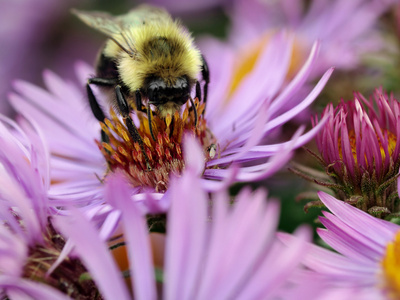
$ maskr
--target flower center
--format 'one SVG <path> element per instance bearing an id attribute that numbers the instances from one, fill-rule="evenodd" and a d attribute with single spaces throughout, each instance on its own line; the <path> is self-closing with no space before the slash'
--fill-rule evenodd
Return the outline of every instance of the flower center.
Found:
<path id="1" fill-rule="evenodd" d="M 380 137 L 376 133 L 377 141 L 378 141 L 382 160 L 384 160 L 386 156 L 385 148 L 387 147 L 387 149 L 389 156 L 393 156 L 392 155 L 395 149 L 397 141 L 397 139 L 396 135 L 387 130 L 383 130 L 382 132 L 383 136 L 387 135 L 387 142 L 385 141 L 382 142 Z M 357 163 L 357 155 L 356 138 L 354 130 L 350 130 L 348 134 L 352 153 L 355 162 Z M 343 157 L 343 155 L 341 143 L 341 137 L 339 137 L 338 145 L 339 149 L 339 153 L 341 160 Z M 371 164 L 374 162 L 370 162 L 366 162 Z M 363 139 L 361 135 L 360 140 Z"/>
<path id="2" fill-rule="evenodd" d="M 65 244 L 64 238 L 56 232 L 51 223 L 49 221 L 47 229 L 47 234 L 44 235 L 44 244 L 38 244 L 29 248 L 28 258 L 23 270 L 22 277 L 39 282 L 43 282 L 59 290 L 74 299 L 102 299 L 93 281 L 89 278 L 85 278 L 87 271 L 79 259 L 73 258 L 65 259 L 50 275 L 46 274 L 58 258 Z"/>
<path id="3" fill-rule="evenodd" d="M 158 116 L 157 112 L 153 112 L 151 119 L 151 127 L 155 141 L 152 137 L 147 116 L 144 112 L 135 112 L 140 124 L 137 128 L 143 142 L 142 147 L 138 142 L 133 140 L 127 128 L 121 121 L 112 109 L 110 112 L 110 119 L 105 119 L 105 123 L 101 123 L 102 129 L 108 138 L 108 143 L 96 141 L 99 148 L 108 163 L 109 171 L 121 170 L 126 174 L 129 179 L 131 184 L 136 187 L 149 187 L 153 188 L 158 192 L 165 192 L 168 186 L 170 174 L 180 174 L 184 167 L 184 162 L 181 144 L 184 132 L 190 132 L 195 135 L 204 148 L 205 152 L 209 147 L 215 143 L 215 139 L 210 131 L 202 114 L 206 104 L 199 105 L 199 101 L 196 98 L 195 102 L 198 118 L 196 127 L 195 113 L 187 103 L 182 113 L 176 112 L 173 116 L 169 115 L 164 119 Z M 210 154 L 205 157 L 211 159 Z"/>
<path id="4" fill-rule="evenodd" d="M 400 267 L 400 230 L 396 235 L 394 241 L 388 243 L 386 250 L 386 254 L 382 261 L 382 267 L 384 279 L 384 285 L 385 289 L 387 289 L 389 297 L 392 299 L 400 299 L 400 275 L 399 271 Z"/>

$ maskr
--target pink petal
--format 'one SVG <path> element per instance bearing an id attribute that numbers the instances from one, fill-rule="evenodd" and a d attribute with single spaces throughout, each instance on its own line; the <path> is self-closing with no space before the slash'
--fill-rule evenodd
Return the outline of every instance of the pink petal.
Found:
<path id="1" fill-rule="evenodd" d="M 123 174 L 117 173 L 109 176 L 108 175 L 106 187 L 106 201 L 121 211 L 124 230 L 124 237 L 127 244 L 131 275 L 131 281 L 136 299 L 157 299 L 156 291 L 153 264 L 146 220 L 136 206 L 138 205 L 131 200 L 129 186 L 127 183 Z"/>
<path id="2" fill-rule="evenodd" d="M 199 179 L 194 173 L 187 169 L 179 180 L 175 179 L 171 184 L 172 198 L 171 208 L 169 213 L 167 226 L 168 230 L 165 257 L 165 275 L 166 281 L 164 287 L 164 295 L 166 299 L 190 299 L 193 295 L 198 280 L 199 272 L 202 266 L 204 249 L 206 245 L 205 237 L 207 226 L 207 200 L 205 192 L 201 189 Z"/>
<path id="3" fill-rule="evenodd" d="M 204 170 L 205 163 L 205 159 L 202 147 L 199 143 L 199 141 L 190 134 L 185 134 L 184 139 L 183 145 L 185 153 L 184 157 L 185 159 L 185 164 L 186 168 L 190 168 L 191 169 L 200 177 Z"/>
<path id="4" fill-rule="evenodd" d="M 91 224 L 79 210 L 70 208 L 74 213 L 69 217 L 58 217 L 54 219 L 55 224 L 60 231 L 74 243 L 76 252 L 83 262 L 103 295 L 107 299 L 131 299 L 122 277 L 121 273 L 118 269 L 105 243 L 100 240 L 97 231 L 92 223 Z"/>
<path id="5" fill-rule="evenodd" d="M 5 290 L 10 299 L 43 299 L 66 300 L 71 300 L 71 298 L 52 287 L 41 283 L 19 278 L 4 276 L 0 276 L 0 284 L 1 290 Z"/>
<path id="6" fill-rule="evenodd" d="M 318 194 L 322 202 L 327 206 L 330 211 L 346 224 L 355 230 L 363 232 L 363 235 L 367 236 L 379 244 L 384 245 L 390 240 L 392 239 L 397 230 L 399 230 L 399 226 L 390 223 L 382 220 L 377 219 L 362 211 L 348 204 L 334 198 L 334 197 L 323 192 L 319 192 Z"/>

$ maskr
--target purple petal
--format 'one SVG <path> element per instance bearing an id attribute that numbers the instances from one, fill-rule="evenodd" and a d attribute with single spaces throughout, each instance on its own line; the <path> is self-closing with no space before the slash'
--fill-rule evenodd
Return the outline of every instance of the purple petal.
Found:
<path id="1" fill-rule="evenodd" d="M 75 246 L 75 250 L 87 268 L 102 294 L 107 299 L 131 299 L 122 277 L 121 273 L 118 269 L 107 247 L 104 242 L 100 240 L 98 233 L 93 224 L 89 222 L 79 210 L 70 208 L 74 213 L 69 217 L 58 217 L 54 219 L 56 227 L 68 238 L 71 239 Z"/>
<path id="2" fill-rule="evenodd" d="M 254 127 L 250 129 L 250 133 L 249 136 L 240 136 L 242 137 L 236 136 L 237 137 L 232 136 L 232 139 L 235 139 L 235 142 L 239 144 L 240 142 L 240 147 L 237 147 L 238 151 L 233 155 L 228 156 L 230 157 L 223 157 L 226 159 L 230 159 L 230 163 L 235 162 L 247 154 L 250 149 L 255 146 L 260 142 L 264 135 L 263 129 L 268 120 L 268 116 L 267 112 L 268 108 L 267 106 L 262 106 L 259 111 L 255 118 Z M 225 151 L 220 155 L 225 156 Z M 207 166 L 211 166 L 213 164 L 208 163 Z M 221 159 L 217 159 L 214 161 L 221 161 Z"/>
<path id="3" fill-rule="evenodd" d="M 289 146 L 293 141 L 288 141 L 283 143 L 270 145 L 260 145 L 252 147 L 250 151 L 246 153 L 245 157 L 242 159 L 237 162 L 245 162 L 250 161 L 254 159 L 268 157 L 272 156 L 280 152 L 281 149 Z M 329 116 L 324 116 L 320 123 L 311 130 L 297 138 L 294 142 L 293 148 L 296 148 L 300 147 L 311 140 L 321 129 L 325 125 L 329 118 Z M 223 164 L 231 162 L 230 156 L 219 158 L 208 162 L 207 167 L 218 165 L 223 165 Z M 228 151 L 224 151 L 223 155 L 229 155 L 237 152 L 240 148 L 235 149 L 231 149 Z"/>
<path id="4" fill-rule="evenodd" d="M 65 95 L 59 99 L 55 96 L 39 88 L 24 82 L 18 81 L 15 84 L 16 90 L 20 92 L 23 97 L 13 94 L 10 97 L 10 101 L 19 112 L 30 120 L 35 120 L 46 134 L 49 138 L 49 145 L 51 149 L 55 148 L 64 155 L 69 156 L 68 149 L 78 149 L 89 159 L 93 158 L 93 153 L 101 155 L 99 151 L 92 151 L 97 148 L 93 140 L 98 137 L 100 129 L 99 125 L 90 114 L 90 110 L 81 103 L 75 106 L 71 99 L 80 99 L 83 97 L 82 93 L 74 93 L 72 98 L 66 97 L 71 89 L 66 83 L 62 90 Z M 81 128 L 85 128 L 84 132 Z"/>
<path id="5" fill-rule="evenodd" d="M 150 244 L 148 236 L 147 222 L 137 207 L 137 204 L 131 201 L 130 190 L 123 174 L 116 173 L 107 177 L 106 192 L 105 200 L 121 211 L 124 230 L 124 236 L 128 249 L 128 253 L 131 275 L 131 281 L 136 299 L 157 299 L 153 266 Z"/>
<path id="6" fill-rule="evenodd" d="M 86 82 L 88 78 L 94 74 L 95 72 L 94 68 L 90 65 L 83 61 L 78 61 L 75 65 L 75 71 L 78 78 L 78 82 Z"/>
<path id="7" fill-rule="evenodd" d="M 184 137 L 184 152 L 185 164 L 186 168 L 190 168 L 191 169 L 199 176 L 203 173 L 204 169 L 204 165 L 205 159 L 204 155 L 203 150 L 198 141 L 198 140 L 191 135 L 187 133 Z"/>
<path id="8" fill-rule="evenodd" d="M 34 282 L 30 280 L 6 276 L 0 276 L 0 284 L 1 290 L 4 290 L 8 296 L 12 299 L 43 299 L 66 300 L 71 300 L 71 298 L 50 286 L 38 282 Z"/>
<path id="9" fill-rule="evenodd" d="M 0 273 L 4 275 L 21 276 L 28 256 L 28 246 L 24 240 L 22 239 L 20 235 L 16 235 L 16 231 L 12 231 L 8 228 L 2 226 L 0 229 Z"/>
<path id="10" fill-rule="evenodd" d="M 276 202 L 268 202 L 267 207 L 265 202 L 266 194 L 262 191 L 258 191 L 252 196 L 248 190 L 244 190 L 238 196 L 234 207 L 229 207 L 228 202 L 228 197 L 224 196 L 220 196 L 214 203 L 217 212 L 213 219 L 213 225 L 209 242 L 208 256 L 205 265 L 203 276 L 203 283 L 200 291 L 204 294 L 199 294 L 199 299 L 225 299 L 237 294 L 245 287 L 250 284 L 257 284 L 256 275 L 260 264 L 265 262 L 269 256 L 269 250 L 272 244 L 278 218 L 279 204 Z M 263 232 L 262 238 L 258 233 Z M 266 281 L 263 281 L 263 287 Z"/>
<path id="11" fill-rule="evenodd" d="M 197 175 L 187 169 L 179 180 L 175 179 L 171 184 L 172 201 L 167 224 L 168 232 L 165 257 L 165 275 L 164 296 L 168 299 L 189 299 L 193 296 L 202 264 L 204 250 L 206 243 L 205 237 L 207 226 L 207 200 L 205 192 L 200 186 L 200 181 Z"/>
<path id="12" fill-rule="evenodd" d="M 296 230 L 295 234 L 297 238 L 291 242 L 288 247 L 276 247 L 275 256 L 271 251 L 269 260 L 264 260 L 264 263 L 259 266 L 259 270 L 255 274 L 253 279 L 241 292 L 242 295 L 249 299 L 258 299 L 271 297 L 284 286 L 288 278 L 303 260 L 307 252 L 308 246 L 306 242 L 310 241 L 311 235 L 310 228 L 302 227 Z"/>
<path id="13" fill-rule="evenodd" d="M 251 77 L 255 75 L 257 70 L 253 70 L 255 73 L 251 72 L 246 80 L 245 78 L 223 111 L 216 116 L 219 119 L 209 125 L 213 125 L 211 129 L 221 142 L 225 141 L 228 133 L 230 135 L 234 133 L 232 129 L 232 124 L 243 122 L 244 123 L 253 123 L 253 116 L 264 103 L 266 99 L 273 97 L 275 92 L 281 85 L 276 82 L 275 72 L 269 73 L 265 73 L 265 68 L 269 69 L 276 65 L 275 70 L 286 73 L 287 69 L 285 66 L 288 61 L 292 40 L 284 34 L 277 34 L 271 41 L 268 46 L 263 49 L 264 51 L 259 57 L 263 62 L 256 67 L 262 70 L 263 75 L 258 75 L 257 79 Z M 260 83 L 260 77 L 264 82 L 264 84 Z"/>
<path id="14" fill-rule="evenodd" d="M 317 84 L 304 100 L 297 105 L 291 109 L 281 114 L 274 119 L 270 120 L 265 127 L 265 132 L 271 131 L 274 127 L 275 128 L 291 119 L 311 104 L 316 98 L 320 93 L 325 86 L 332 73 L 334 70 L 334 68 L 330 68 L 329 70 L 325 72 L 325 73 Z"/>
<path id="15" fill-rule="evenodd" d="M 247 167 L 240 168 L 236 179 L 239 181 L 254 181 L 262 179 L 267 177 L 273 174 L 279 170 L 290 159 L 292 155 L 293 145 L 304 129 L 303 127 L 300 127 L 295 134 L 291 141 L 291 143 L 287 145 L 287 147 L 281 149 L 276 155 L 272 157 L 268 163 Z M 224 169 L 206 169 L 203 176 L 206 178 L 215 179 L 222 179 L 228 177 L 228 170 Z"/>
<path id="16" fill-rule="evenodd" d="M 366 240 L 363 236 L 359 235 L 351 235 L 347 232 L 353 230 L 343 223 L 342 225 L 344 228 L 337 227 L 332 223 L 326 219 L 322 223 L 330 230 L 319 230 L 318 233 L 323 241 L 324 241 L 334 249 L 338 252 L 355 260 L 368 261 L 376 261 L 381 258 L 383 249 L 370 240 Z"/>
<path id="17" fill-rule="evenodd" d="M 389 241 L 393 239 L 394 234 L 399 230 L 400 226 L 394 226 L 388 222 L 375 218 L 368 214 L 348 204 L 334 198 L 334 197 L 323 192 L 319 192 L 318 194 L 322 202 L 327 206 L 330 211 L 346 224 L 355 230 L 360 232 L 371 239 L 383 246 Z"/>
<path id="18" fill-rule="evenodd" d="M 140 207 L 141 211 L 143 215 L 150 214 L 158 214 L 167 212 L 169 208 L 171 200 L 169 194 L 170 194 L 169 189 L 164 193 L 142 193 L 136 194 L 131 196 L 131 199 L 137 203 Z"/>
<path id="19" fill-rule="evenodd" d="M 10 208 L 15 206 L 18 210 L 18 213 L 24 223 L 26 231 L 23 235 L 25 238 L 28 244 L 33 245 L 37 243 L 37 242 L 41 243 L 43 239 L 42 225 L 45 223 L 41 223 L 38 216 L 33 208 L 32 200 L 27 197 L 24 192 L 16 181 L 10 177 L 8 173 L 2 168 L 0 168 L 0 194 L 3 200 L 7 200 Z"/>
<path id="20" fill-rule="evenodd" d="M 376 262 L 371 262 L 365 261 L 361 265 L 359 261 L 355 261 L 349 258 L 310 243 L 309 242 L 307 251 L 308 255 L 303 260 L 304 265 L 313 270 L 319 273 L 328 275 L 340 281 L 344 281 L 347 279 L 362 281 L 374 282 L 375 280 L 374 274 L 376 273 L 377 267 Z M 289 242 L 296 238 L 291 235 L 284 233 L 279 233 L 278 235 L 279 239 L 287 245 L 290 245 Z"/>
<path id="21" fill-rule="evenodd" d="M 320 42 L 315 42 L 312 47 L 309 55 L 306 62 L 301 69 L 296 75 L 295 77 L 285 88 L 282 93 L 280 93 L 272 103 L 270 109 L 270 113 L 273 115 L 279 111 L 282 107 L 290 96 L 297 92 L 303 85 L 308 78 L 315 62 L 318 56 L 320 46 Z"/>
<path id="22" fill-rule="evenodd" d="M 30 142 L 32 151 L 31 162 L 32 166 L 37 169 L 44 184 L 44 190 L 48 190 L 50 183 L 50 154 L 47 145 L 46 139 L 43 133 L 35 123 L 30 123 L 27 119 L 19 122 L 24 131 L 27 135 Z"/>
<path id="23" fill-rule="evenodd" d="M 207 101 L 207 108 L 205 113 L 205 117 L 208 121 L 211 127 L 214 127 L 214 123 L 218 123 L 218 116 L 223 108 L 225 102 L 220 99 L 224 99 L 229 92 L 229 89 L 231 85 L 232 75 L 234 71 L 235 60 L 236 60 L 235 54 L 232 48 L 215 39 L 209 38 L 204 38 L 199 41 L 201 48 L 205 48 L 205 55 L 210 65 L 216 65 L 221 66 L 213 70 L 210 75 L 209 98 Z"/>
<path id="24" fill-rule="evenodd" d="M 221 181 L 214 181 L 203 179 L 201 179 L 201 186 L 206 190 L 210 192 L 218 192 L 224 190 L 226 190 L 234 183 L 238 173 L 240 169 L 240 167 L 234 164 L 227 169 L 229 172 L 225 173 L 226 177 Z"/>
<path id="25" fill-rule="evenodd" d="M 46 273 L 46 276 L 50 276 L 55 269 L 65 260 L 63 259 L 68 259 L 68 255 L 70 255 L 73 250 L 74 245 L 73 244 L 71 240 L 67 240 L 61 252 L 54 263 L 51 266 Z"/>

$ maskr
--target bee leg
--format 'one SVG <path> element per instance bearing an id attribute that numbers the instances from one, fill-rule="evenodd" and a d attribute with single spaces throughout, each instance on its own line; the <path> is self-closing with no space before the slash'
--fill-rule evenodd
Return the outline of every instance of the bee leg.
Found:
<path id="1" fill-rule="evenodd" d="M 146 162 L 147 168 L 150 172 L 151 168 L 148 157 L 145 152 L 144 148 L 144 144 L 143 140 L 138 131 L 137 128 L 134 123 L 130 116 L 130 108 L 121 90 L 121 86 L 117 85 L 115 88 L 117 101 L 121 114 L 124 120 L 130 134 L 134 141 L 138 143 L 141 149 L 141 150 Z"/>
<path id="2" fill-rule="evenodd" d="M 88 97 L 91 110 L 96 119 L 100 122 L 104 122 L 105 116 L 105 115 L 96 98 L 88 82 L 86 85 L 87 95 Z"/>
<path id="3" fill-rule="evenodd" d="M 90 107 L 93 114 L 98 121 L 104 123 L 105 115 L 96 98 L 90 86 L 90 81 L 89 79 L 86 85 L 87 94 L 89 101 Z M 101 131 L 101 141 L 107 143 L 109 143 L 109 138 L 107 134 L 102 130 Z"/>
<path id="4" fill-rule="evenodd" d="M 137 90 L 135 93 L 135 100 L 136 108 L 137 110 L 142 112 L 146 112 L 146 108 L 144 107 L 142 102 L 140 90 Z"/>
<path id="5" fill-rule="evenodd" d="M 101 78 L 96 77 L 92 78 L 89 78 L 88 81 L 86 85 L 87 93 L 91 109 L 93 114 L 98 121 L 104 123 L 105 115 L 98 102 L 94 95 L 92 90 L 90 86 L 90 84 L 92 84 L 100 86 L 112 86 L 116 84 L 117 80 L 115 79 Z M 108 143 L 109 142 L 109 138 L 103 130 L 101 130 L 101 141 L 104 142 Z"/>
<path id="6" fill-rule="evenodd" d="M 196 81 L 196 91 L 195 98 L 198 98 L 199 101 L 201 101 L 201 87 L 199 81 Z"/>
<path id="7" fill-rule="evenodd" d="M 113 86 L 117 84 L 117 79 L 115 78 L 107 78 L 93 77 L 88 79 L 88 84 L 94 84 L 100 86 Z"/>
<path id="8" fill-rule="evenodd" d="M 147 109 L 148 123 L 150 132 L 153 140 L 156 141 L 153 131 L 152 126 L 152 119 L 151 119 L 152 117 L 150 105 L 149 103 Z"/>
<path id="9" fill-rule="evenodd" d="M 197 109 L 194 102 L 192 98 L 190 97 L 189 99 L 191 103 L 192 108 L 193 107 L 195 119 L 195 127 L 197 127 L 198 120 L 198 116 Z"/>
<path id="10" fill-rule="evenodd" d="M 152 116 L 151 113 L 150 104 L 148 104 L 147 109 L 143 106 L 141 98 L 141 94 L 139 90 L 137 90 L 135 94 L 135 98 L 137 110 L 139 110 L 143 112 L 147 112 L 149 129 L 153 140 L 156 141 L 156 139 L 155 139 L 152 127 L 151 116 Z"/>
<path id="11" fill-rule="evenodd" d="M 205 104 L 207 100 L 208 90 L 208 85 L 210 80 L 210 76 L 209 69 L 208 65 L 203 55 L 202 56 L 202 67 L 201 69 L 202 77 L 205 82 L 203 90 L 204 90 L 204 96 L 203 101 Z"/>
<path id="12" fill-rule="evenodd" d="M 201 101 L 201 89 L 200 82 L 198 81 L 196 81 L 196 91 L 195 98 L 199 99 L 197 100 L 200 101 Z M 191 107 L 194 111 L 195 119 L 195 127 L 197 127 L 198 117 L 196 106 L 195 107 L 194 102 L 192 98 L 190 96 Z"/>

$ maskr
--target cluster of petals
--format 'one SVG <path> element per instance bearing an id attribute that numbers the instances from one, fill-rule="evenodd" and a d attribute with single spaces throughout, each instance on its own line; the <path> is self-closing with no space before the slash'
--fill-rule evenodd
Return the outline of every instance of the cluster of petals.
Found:
<path id="1" fill-rule="evenodd" d="M 202 187 L 195 168 L 187 168 L 180 179 L 174 179 L 169 190 L 172 200 L 168 215 L 163 274 L 163 286 L 161 292 L 156 287 L 150 242 L 146 223 L 136 202 L 130 201 L 130 191 L 122 175 L 118 173 L 111 175 L 106 185 L 106 200 L 122 212 L 121 220 L 129 258 L 131 283 L 135 299 L 224 299 L 232 298 L 243 299 L 291 299 L 307 290 L 300 299 L 315 299 L 322 294 L 324 285 L 314 281 L 310 283 L 310 277 L 305 276 L 300 280 L 292 281 L 291 276 L 306 253 L 303 248 L 310 237 L 307 228 L 299 228 L 295 234 L 297 238 L 287 247 L 276 239 L 275 232 L 279 215 L 279 203 L 273 200 L 265 201 L 266 193 L 261 190 L 252 193 L 246 189 L 239 194 L 233 204 L 225 190 L 213 195 L 213 204 L 210 209 L 207 193 Z M 105 244 L 100 240 L 95 227 L 77 210 L 69 219 L 65 218 L 59 219 L 56 223 L 61 231 L 74 243 L 76 252 L 85 264 L 105 299 L 133 299 L 128 290 Z"/>
<path id="2" fill-rule="evenodd" d="M 347 168 L 348 174 L 354 183 L 358 182 L 363 172 L 367 170 L 371 175 L 374 171 L 381 182 L 390 169 L 391 164 L 396 163 L 396 160 L 400 153 L 400 145 L 395 138 L 400 135 L 400 103 L 395 99 L 393 95 L 388 96 L 378 88 L 373 96 L 368 100 L 358 92 L 354 96 L 354 100 L 346 102 L 342 100 L 338 106 L 334 109 L 332 103 L 325 109 L 322 115 L 329 115 L 331 118 L 326 125 L 317 135 L 317 140 L 318 147 L 325 162 L 330 163 L 341 161 Z M 337 164 L 333 166 L 337 174 L 344 175 L 341 171 L 341 166 Z"/>
<path id="3" fill-rule="evenodd" d="M 53 214 L 54 210 L 50 205 L 47 196 L 47 188 L 49 184 L 49 171 L 48 160 L 45 155 L 46 151 L 41 137 L 31 124 L 24 122 L 24 131 L 12 121 L 3 117 L 0 123 L 0 142 L 2 146 L 0 150 L 0 214 L 2 221 L 0 228 L 0 297 L 7 295 L 10 299 L 23 299 L 30 297 L 37 299 L 68 299 L 62 293 L 42 283 L 36 282 L 23 278 L 24 267 L 27 262 L 30 249 L 38 245 L 45 247 L 45 239 L 48 223 L 48 217 Z"/>
<path id="4" fill-rule="evenodd" d="M 194 139 L 188 137 L 185 144 L 193 151 L 187 159 L 187 167 L 181 178 L 174 178 L 169 191 L 173 203 L 168 210 L 168 231 L 166 240 L 163 275 L 163 288 L 161 294 L 156 287 L 153 261 L 146 220 L 139 202 L 131 201 L 131 188 L 121 173 L 112 174 L 105 184 L 104 199 L 121 214 L 117 219 L 121 222 L 128 250 L 131 279 L 135 299 L 156 299 L 162 297 L 166 299 L 223 299 L 232 297 L 275 299 L 292 299 L 300 295 L 305 299 L 334 299 L 339 294 L 326 289 L 324 281 L 315 281 L 313 275 L 306 274 L 300 278 L 292 276 L 307 253 L 310 231 L 306 228 L 300 228 L 293 234 L 297 237 L 287 246 L 276 239 L 276 229 L 279 218 L 279 203 L 275 200 L 266 200 L 266 192 L 262 190 L 253 193 L 245 188 L 233 202 L 225 190 L 212 195 L 213 205 L 210 207 L 209 192 L 202 187 L 196 155 L 201 155 L 201 148 Z M 53 207 L 53 201 L 48 199 L 49 173 L 47 153 L 39 130 L 26 121 L 22 122 L 24 131 L 10 120 L 4 119 L 0 126 L 0 139 L 3 146 L 0 152 L 0 159 L 2 163 L 0 193 L 1 201 L 0 214 L 7 224 L 0 227 L 0 291 L 12 299 L 31 297 L 35 299 L 70 299 L 67 295 L 48 285 L 24 278 L 21 271 L 26 263 L 29 248 L 38 244 L 43 244 L 48 218 L 52 217 L 54 225 L 62 235 L 69 239 L 65 248 L 65 253 L 59 253 L 61 262 L 70 253 L 83 262 L 104 299 L 131 299 L 132 297 L 104 240 L 104 232 L 115 231 L 115 225 L 110 222 L 99 231 L 98 224 L 84 210 L 71 207 L 62 214 Z"/>
<path id="5" fill-rule="evenodd" d="M 359 189 L 364 176 L 375 177 L 378 183 L 384 183 L 389 177 L 397 174 L 396 167 L 399 163 L 400 145 L 397 141 L 400 131 L 400 104 L 392 95 L 388 96 L 381 89 L 377 89 L 374 94 L 369 100 L 359 93 L 355 93 L 353 101 L 346 102 L 342 100 L 336 108 L 330 103 L 323 112 L 322 117 L 330 116 L 329 120 L 316 137 L 317 146 L 324 162 L 329 167 L 329 171 L 335 173 L 339 182 L 347 184 Z M 317 116 L 313 121 L 314 126 L 318 124 Z"/>
<path id="6" fill-rule="evenodd" d="M 382 263 L 385 257 L 389 243 L 393 242 L 400 231 L 400 226 L 374 217 L 321 191 L 318 196 L 331 213 L 324 211 L 320 220 L 326 229 L 319 228 L 317 231 L 322 240 L 336 252 L 315 245 L 309 244 L 308 255 L 301 261 L 307 268 L 307 272 L 313 272 L 324 278 L 330 287 L 348 292 L 353 295 L 350 299 L 391 299 L 391 292 Z M 281 240 L 285 242 L 292 242 L 294 237 L 284 233 L 279 233 Z M 394 278 L 398 289 L 398 279 Z M 398 290 L 395 298 L 399 297 Z M 397 268 L 395 263 L 392 268 Z"/>

